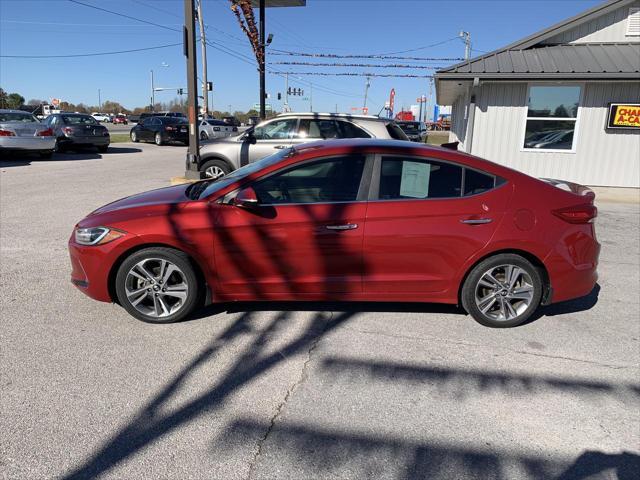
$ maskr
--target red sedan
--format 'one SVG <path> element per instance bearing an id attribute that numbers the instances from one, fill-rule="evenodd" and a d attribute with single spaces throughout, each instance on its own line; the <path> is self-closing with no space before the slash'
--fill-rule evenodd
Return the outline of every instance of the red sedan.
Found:
<path id="1" fill-rule="evenodd" d="M 596 284 L 599 247 L 592 224 L 597 212 L 592 191 L 576 184 L 539 180 L 502 166 L 463 153 L 406 142 L 367 140 L 340 140 L 308 144 L 285 150 L 235 171 L 220 179 L 164 188 L 124 198 L 94 211 L 77 225 L 69 241 L 73 283 L 93 299 L 121 304 L 131 315 L 143 321 L 165 323 L 181 320 L 206 302 L 273 300 L 410 301 L 459 304 L 479 322 L 490 327 L 511 327 L 526 321 L 542 305 L 588 295 Z"/>

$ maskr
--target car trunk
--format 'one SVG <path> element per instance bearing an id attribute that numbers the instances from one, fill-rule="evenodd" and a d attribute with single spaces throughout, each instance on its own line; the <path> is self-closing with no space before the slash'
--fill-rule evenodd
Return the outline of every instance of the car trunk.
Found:
<path id="1" fill-rule="evenodd" d="M 22 137 L 32 137 L 37 135 L 37 133 L 47 129 L 47 127 L 42 124 L 34 122 L 27 123 L 23 122 L 8 122 L 0 124 L 0 129 L 9 131 L 14 133 L 15 136 Z"/>
<path id="2" fill-rule="evenodd" d="M 105 136 L 108 130 L 105 126 L 88 124 L 86 125 L 75 125 L 67 126 L 64 130 L 66 134 L 76 137 L 100 137 Z"/>

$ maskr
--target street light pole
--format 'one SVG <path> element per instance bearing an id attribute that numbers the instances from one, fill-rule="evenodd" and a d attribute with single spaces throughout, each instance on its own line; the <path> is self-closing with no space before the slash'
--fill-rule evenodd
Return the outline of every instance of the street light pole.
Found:
<path id="1" fill-rule="evenodd" d="M 260 87 L 260 116 L 261 120 L 265 120 L 266 116 L 266 93 L 265 70 L 265 0 L 260 0 L 259 7 L 260 16 L 259 25 L 259 38 L 260 60 L 259 65 Z"/>
<path id="2" fill-rule="evenodd" d="M 202 8 L 203 0 L 198 0 L 197 14 L 198 18 L 200 34 L 202 62 L 202 70 L 203 76 L 202 81 L 203 111 L 203 118 L 207 118 L 209 109 L 208 100 L 208 91 L 207 68 L 207 60 L 206 41 Z"/>
<path id="3" fill-rule="evenodd" d="M 188 102 L 187 100 L 189 129 L 189 138 L 188 149 L 186 157 L 186 164 L 185 177 L 188 179 L 201 179 L 201 174 L 199 168 L 199 139 L 197 123 L 198 123 L 198 93 L 197 60 L 195 50 L 196 46 L 195 25 L 195 7 L 194 0 L 184 0 L 184 15 L 185 21 L 184 28 L 184 53 L 186 57 L 187 80 Z"/>
<path id="4" fill-rule="evenodd" d="M 99 111 L 102 112 L 101 95 L 101 90 L 99 89 L 98 88 L 99 105 Z"/>
<path id="5" fill-rule="evenodd" d="M 154 74 L 153 70 L 150 70 L 151 86 L 151 109 L 152 113 L 154 111 L 155 99 Z"/>

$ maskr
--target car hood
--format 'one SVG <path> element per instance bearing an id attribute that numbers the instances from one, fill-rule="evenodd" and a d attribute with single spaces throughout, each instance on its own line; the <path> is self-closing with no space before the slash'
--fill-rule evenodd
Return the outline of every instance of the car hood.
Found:
<path id="1" fill-rule="evenodd" d="M 176 204 L 191 200 L 185 193 L 190 184 L 183 184 L 174 186 L 157 189 L 137 194 L 120 199 L 101 207 L 89 214 L 91 216 L 126 209 L 149 206 Z"/>

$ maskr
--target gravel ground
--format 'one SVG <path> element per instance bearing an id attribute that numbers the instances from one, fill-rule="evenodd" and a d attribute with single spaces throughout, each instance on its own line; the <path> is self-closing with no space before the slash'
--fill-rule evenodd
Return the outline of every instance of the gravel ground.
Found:
<path id="1" fill-rule="evenodd" d="M 640 468 L 640 383 L 638 379 L 640 324 L 640 256 L 639 205 L 601 204 L 597 227 L 602 247 L 599 288 L 588 298 L 546 308 L 538 319 L 517 329 L 488 330 L 451 307 L 408 304 L 246 304 L 206 309 L 191 321 L 160 327 L 138 322 L 118 306 L 91 301 L 70 284 L 66 242 L 75 222 L 100 205 L 126 195 L 168 184 L 169 178 L 183 174 L 185 147 L 120 143 L 107 154 L 87 153 L 58 155 L 52 162 L 27 157 L 2 159 L 0 165 L 0 363 L 0 478 L 83 478 L 244 479 L 248 478 L 497 479 L 636 479 Z"/>

